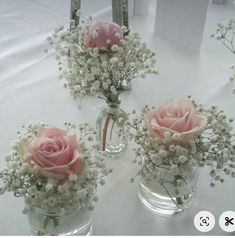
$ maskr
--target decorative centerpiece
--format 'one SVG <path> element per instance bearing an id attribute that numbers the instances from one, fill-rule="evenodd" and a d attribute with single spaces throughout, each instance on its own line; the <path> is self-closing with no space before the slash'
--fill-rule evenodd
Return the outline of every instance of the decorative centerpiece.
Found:
<path id="1" fill-rule="evenodd" d="M 94 207 L 93 202 L 97 201 L 97 186 L 105 183 L 104 177 L 112 171 L 106 168 L 102 158 L 93 156 L 97 152 L 97 147 L 93 142 L 95 131 L 86 124 L 75 125 L 70 123 L 65 123 L 65 128 L 64 130 L 41 123 L 25 125 L 25 132 L 17 132 L 18 138 L 12 146 L 10 153 L 6 158 L 7 164 L 6 168 L 0 171 L 0 177 L 3 185 L 0 189 L 0 193 L 9 192 L 13 192 L 16 197 L 23 197 L 25 201 L 25 207 L 22 213 L 27 214 L 32 234 L 41 235 L 81 235 L 90 234 L 92 230 L 92 215 L 91 211 Z M 77 128 L 79 131 L 79 137 L 75 135 Z"/>
<path id="2" fill-rule="evenodd" d="M 158 107 L 152 107 L 146 106 L 140 116 L 135 116 L 136 112 L 133 112 L 133 118 L 127 122 L 130 130 L 130 133 L 138 147 L 134 148 L 136 158 L 133 162 L 138 162 L 141 167 L 137 175 L 140 175 L 139 192 L 139 198 L 148 209 L 154 213 L 165 215 L 171 215 L 185 210 L 190 207 L 192 200 L 197 188 L 197 182 L 199 174 L 201 168 L 207 166 L 210 170 L 211 182 L 211 186 L 214 187 L 217 181 L 224 183 L 223 175 L 227 175 L 235 177 L 235 138 L 233 133 L 232 120 L 227 118 L 225 114 L 214 106 L 206 110 L 202 105 L 197 105 L 192 99 L 183 99 L 181 100 L 171 101 L 165 105 Z M 133 183 L 134 178 L 130 179 Z"/>
<path id="3" fill-rule="evenodd" d="M 76 27 L 73 22 L 68 30 L 61 27 L 56 30 L 52 37 L 48 38 L 49 45 L 53 46 L 56 51 L 56 57 L 59 61 L 60 77 L 66 80 L 65 87 L 70 89 L 71 94 L 74 99 L 81 99 L 82 96 L 89 94 L 94 95 L 106 101 L 107 106 L 100 114 L 97 120 L 97 135 L 101 150 L 106 152 L 115 158 L 122 154 L 127 145 L 127 141 L 125 136 L 124 123 L 127 119 L 127 114 L 119 108 L 120 101 L 119 95 L 129 83 L 135 78 L 141 77 L 144 78 L 147 73 L 158 73 L 153 68 L 155 61 L 155 53 L 146 47 L 146 44 L 141 42 L 140 38 L 137 33 L 132 33 L 124 26 L 120 26 L 115 23 L 107 23 L 91 20 L 91 19 Z"/>
<path id="4" fill-rule="evenodd" d="M 215 38 L 221 42 L 227 49 L 235 55 L 235 19 L 230 19 L 227 24 L 224 25 L 219 23 L 217 26 L 216 33 L 211 35 L 211 37 Z M 235 67 L 233 63 L 230 67 L 232 71 L 232 75 L 230 77 L 230 81 L 234 81 L 235 77 Z M 233 93 L 235 93 L 235 89 L 233 89 Z"/>

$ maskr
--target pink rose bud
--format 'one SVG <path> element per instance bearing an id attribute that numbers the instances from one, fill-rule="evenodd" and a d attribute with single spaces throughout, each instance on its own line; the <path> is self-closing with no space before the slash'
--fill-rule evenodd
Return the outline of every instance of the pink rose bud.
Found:
<path id="1" fill-rule="evenodd" d="M 97 47 L 100 50 L 107 51 L 111 51 L 111 47 L 115 44 L 119 46 L 121 46 L 121 41 L 123 38 L 123 34 L 121 26 L 115 23 L 106 23 L 97 21 L 92 23 L 92 24 L 88 26 L 88 29 L 84 37 L 84 43 L 86 48 L 93 48 Z"/>
<path id="2" fill-rule="evenodd" d="M 70 174 L 75 174 L 79 175 L 82 171 L 84 166 L 84 162 L 79 159 L 79 150 L 80 146 L 77 140 L 75 135 L 70 136 L 64 131 L 58 128 L 42 128 L 38 133 L 37 138 L 27 145 L 27 148 L 31 155 L 29 159 L 31 163 L 37 166 L 38 175 L 48 177 L 54 177 L 60 179 L 67 179 Z"/>
<path id="3" fill-rule="evenodd" d="M 177 142 L 183 143 L 187 143 L 188 141 L 196 139 L 202 132 L 206 128 L 207 122 L 207 118 L 203 115 L 197 112 L 194 106 L 191 101 L 183 99 L 181 100 L 171 101 L 165 105 L 161 106 L 160 107 L 150 111 L 147 113 L 145 119 L 147 127 L 153 137 L 164 141 L 165 137 L 165 132 L 170 132 L 176 135 L 173 139 Z"/>

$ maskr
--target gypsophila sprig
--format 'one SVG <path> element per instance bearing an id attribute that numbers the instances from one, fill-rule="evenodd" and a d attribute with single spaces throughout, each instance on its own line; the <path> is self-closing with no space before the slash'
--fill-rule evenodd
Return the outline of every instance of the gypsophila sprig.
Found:
<path id="1" fill-rule="evenodd" d="M 231 52 L 235 55 L 235 21 L 234 19 L 230 19 L 227 24 L 220 24 L 222 23 L 217 24 L 217 28 L 215 34 L 212 34 L 211 37 L 212 37 L 219 41 Z M 233 63 L 230 67 L 232 71 L 232 75 L 230 77 L 230 81 L 234 81 L 235 77 L 235 68 Z M 233 92 L 235 93 L 235 91 L 233 88 Z"/>
<path id="2" fill-rule="evenodd" d="M 174 184 L 176 192 L 182 182 L 187 180 L 186 175 L 190 168 L 199 167 L 209 167 L 211 179 L 211 186 L 214 186 L 217 181 L 224 182 L 224 177 L 227 176 L 235 177 L 235 137 L 232 123 L 234 119 L 229 119 L 224 112 L 213 106 L 208 109 L 201 105 L 197 104 L 189 97 L 189 99 L 171 101 L 167 104 L 160 107 L 152 107 L 146 106 L 139 116 L 134 112 L 127 123 L 130 129 L 130 135 L 138 146 L 134 148 L 135 156 L 134 163 L 139 163 L 141 167 L 137 175 L 140 175 L 144 181 L 148 183 L 156 179 L 163 187 L 167 181 L 166 174 L 161 173 L 163 168 L 176 178 Z M 134 181 L 133 177 L 130 181 Z"/>
<path id="3" fill-rule="evenodd" d="M 97 201 L 96 191 L 99 184 L 103 185 L 105 176 L 109 174 L 111 170 L 106 168 L 102 157 L 97 156 L 97 146 L 95 142 L 95 131 L 87 123 L 79 125 L 65 122 L 63 129 L 52 127 L 44 123 L 36 123 L 23 126 L 23 132 L 18 131 L 16 141 L 12 144 L 10 153 L 6 157 L 6 168 L 2 169 L 0 173 L 0 178 L 4 184 L 0 189 L 1 193 L 8 192 L 13 192 L 16 197 L 24 197 L 26 205 L 25 212 L 35 206 L 44 209 L 55 209 L 63 211 L 71 210 L 75 207 L 81 207 L 85 206 L 90 209 L 94 207 L 93 202 Z"/>
<path id="4" fill-rule="evenodd" d="M 153 67 L 155 64 L 155 53 L 146 47 L 146 43 L 142 43 L 139 34 L 127 31 L 126 27 L 122 27 L 114 23 L 93 22 L 91 18 L 77 27 L 72 20 L 69 30 L 62 27 L 57 28 L 52 36 L 48 38 L 49 45 L 55 49 L 59 67 L 60 75 L 65 81 L 64 87 L 69 88 L 71 94 L 74 99 L 79 99 L 86 94 L 90 94 L 98 96 L 110 102 L 116 102 L 119 94 L 124 90 L 125 85 L 135 78 L 142 77 L 143 79 L 147 73 L 158 73 Z"/>
<path id="5" fill-rule="evenodd" d="M 235 32 L 235 21 L 234 19 L 230 19 L 227 24 L 220 24 L 222 23 L 217 24 L 217 28 L 215 34 L 212 34 L 211 37 L 213 37 L 220 41 L 226 48 L 234 54 L 235 54 L 234 38 Z"/>

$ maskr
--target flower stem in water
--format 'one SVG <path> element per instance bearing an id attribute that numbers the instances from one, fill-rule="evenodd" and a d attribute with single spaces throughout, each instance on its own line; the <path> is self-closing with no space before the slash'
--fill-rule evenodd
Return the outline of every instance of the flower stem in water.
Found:
<path id="1" fill-rule="evenodd" d="M 46 217 L 43 224 L 43 230 L 46 231 L 47 228 L 50 221 L 51 219 L 53 223 L 53 227 L 54 231 L 56 226 L 57 227 L 59 225 L 59 221 L 57 217 L 51 216 L 46 216 Z M 42 234 L 46 234 L 46 232 L 45 232 L 39 231 L 40 234 L 38 235 Z"/>
<path id="2" fill-rule="evenodd" d="M 110 142 L 112 138 L 112 132 L 115 124 L 115 120 L 113 118 L 112 128 L 111 126 L 110 135 Z"/>
<path id="3" fill-rule="evenodd" d="M 176 200 L 177 201 L 175 201 L 167 189 L 164 185 L 165 184 L 161 184 L 164 189 L 173 202 L 176 206 L 177 208 L 182 209 L 184 209 L 178 205 L 182 205 L 183 203 L 182 198 L 181 197 L 177 197 Z"/>
<path id="4" fill-rule="evenodd" d="M 106 118 L 104 127 L 103 132 L 103 141 L 102 150 L 105 151 L 106 144 L 107 132 L 109 124 L 109 122 L 111 118 L 112 115 L 111 114 L 107 114 L 107 117 Z"/>

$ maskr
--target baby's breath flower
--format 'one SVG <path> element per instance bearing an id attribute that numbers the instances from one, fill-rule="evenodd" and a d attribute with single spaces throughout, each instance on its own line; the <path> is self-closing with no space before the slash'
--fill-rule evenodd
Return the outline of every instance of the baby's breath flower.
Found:
<path id="1" fill-rule="evenodd" d="M 77 181 L 78 178 L 76 174 L 70 174 L 69 177 L 69 181 Z"/>
<path id="2" fill-rule="evenodd" d="M 114 57 L 110 59 L 110 63 L 113 65 L 117 63 L 118 62 L 118 58 Z"/>
<path id="3" fill-rule="evenodd" d="M 164 136 L 158 137 L 158 129 L 154 135 L 149 124 L 146 128 L 146 113 L 155 108 L 147 105 L 143 109 L 141 114 L 131 113 L 128 123 L 130 136 L 136 143 L 136 147 L 134 148 L 135 156 L 132 161 L 141 167 L 137 175 L 141 175 L 141 179 L 146 183 L 153 181 L 162 185 L 168 186 L 169 181 L 179 193 L 180 187 L 187 183 L 191 176 L 193 180 L 197 170 L 203 167 L 214 168 L 210 173 L 212 181 L 212 186 L 216 186 L 216 182 L 225 182 L 221 175 L 226 175 L 231 177 L 235 177 L 235 137 L 233 124 L 233 120 L 226 116 L 224 112 L 220 110 L 215 106 L 209 108 L 205 108 L 201 105 L 199 105 L 189 97 L 195 107 L 195 111 L 206 117 L 206 122 L 198 135 L 197 134 L 193 140 L 192 137 L 182 140 L 181 135 L 187 135 L 186 131 L 181 134 L 179 132 L 165 131 Z"/>
<path id="4" fill-rule="evenodd" d="M 166 150 L 162 149 L 160 149 L 159 154 L 159 156 L 164 158 L 167 157 L 168 154 Z"/>
<path id="5" fill-rule="evenodd" d="M 144 78 L 146 74 L 152 73 L 155 74 L 157 70 L 153 69 L 155 65 L 155 54 L 147 48 L 146 43 L 142 44 L 139 35 L 131 32 L 127 33 L 126 27 L 121 27 L 120 31 L 115 32 L 113 36 L 111 34 L 109 38 L 104 38 L 105 42 L 103 43 L 104 47 L 98 48 L 98 46 L 86 45 L 84 40 L 86 36 L 90 35 L 92 40 L 99 38 L 99 32 L 89 27 L 94 23 L 84 21 L 76 28 L 72 23 L 69 29 L 61 27 L 55 30 L 54 34 L 50 37 L 48 37 L 48 43 L 50 48 L 54 48 L 59 65 L 60 76 L 59 77 L 65 81 L 64 86 L 69 89 L 73 99 L 80 99 L 88 93 L 99 97 L 101 93 L 103 98 L 108 99 L 116 97 L 117 98 L 124 89 L 123 85 L 140 76 Z M 120 39 L 119 43 L 113 42 L 112 36 L 116 39 Z M 80 10 L 76 13 L 80 15 Z M 91 31 L 87 29 L 92 29 Z"/>
<path id="6" fill-rule="evenodd" d="M 98 200 L 96 193 L 98 184 L 104 185 L 105 181 L 103 178 L 110 173 L 113 169 L 108 169 L 103 161 L 103 157 L 101 156 L 95 160 L 94 158 L 97 154 L 98 147 L 92 138 L 95 136 L 95 130 L 86 123 L 77 125 L 69 122 L 64 122 L 65 131 L 74 135 L 76 130 L 79 130 L 78 135 L 83 136 L 79 141 L 82 150 L 77 151 L 79 160 L 81 160 L 83 164 L 82 169 L 78 174 L 70 173 L 67 177 L 59 178 L 57 173 L 51 174 L 52 170 L 48 171 L 36 164 L 31 160 L 32 156 L 31 152 L 25 152 L 20 145 L 24 144 L 24 148 L 33 141 L 38 140 L 39 129 L 51 129 L 46 123 L 36 123 L 23 126 L 24 132 L 17 133 L 18 139 L 12 145 L 9 155 L 6 156 L 6 167 L 0 171 L 0 195 L 8 191 L 12 191 L 16 197 L 25 197 L 25 202 L 29 208 L 33 206 L 65 210 L 71 209 L 71 205 L 92 207 L 92 203 Z M 60 166 L 60 173 L 63 169 Z"/>
<path id="7" fill-rule="evenodd" d="M 212 34 L 211 37 L 216 39 L 222 43 L 227 49 L 231 51 L 231 53 L 235 55 L 235 40 L 234 36 L 235 30 L 235 19 L 230 19 L 225 25 L 221 24 L 222 23 L 217 24 L 217 28 L 215 34 Z M 231 66 L 229 66 L 232 71 L 232 75 L 229 78 L 230 81 L 233 81 L 235 78 L 235 68 L 233 63 Z M 233 90 L 234 92 L 234 89 Z"/>
<path id="8" fill-rule="evenodd" d="M 46 190 L 47 192 L 52 190 L 53 188 L 53 184 L 49 183 L 47 183 L 45 188 L 45 192 Z"/>

